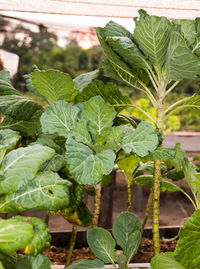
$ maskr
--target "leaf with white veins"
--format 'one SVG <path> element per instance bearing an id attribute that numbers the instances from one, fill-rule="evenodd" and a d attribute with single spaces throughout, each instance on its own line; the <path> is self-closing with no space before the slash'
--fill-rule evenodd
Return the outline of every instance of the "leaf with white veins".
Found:
<path id="1" fill-rule="evenodd" d="M 1 196 L 0 201 L 0 213 L 17 212 L 21 212 L 29 210 L 56 210 L 67 207 L 69 204 L 69 186 L 72 184 L 67 180 L 61 179 L 59 175 L 50 171 L 48 171 L 37 174 L 35 178 L 24 186 L 15 192 Z"/>
<path id="2" fill-rule="evenodd" d="M 134 152 L 135 153 L 140 157 L 144 157 L 157 148 L 158 144 L 159 143 L 157 134 L 154 130 L 152 125 L 149 123 L 142 121 L 144 122 L 139 123 L 139 124 L 135 131 L 134 131 L 126 137 L 124 139 L 122 143 L 122 148 L 128 153 Z"/>
<path id="3" fill-rule="evenodd" d="M 42 114 L 41 119 L 42 128 L 43 132 L 46 132 L 52 134 L 57 134 L 61 136 L 68 137 L 72 129 L 77 121 L 79 110 L 76 106 L 72 106 L 66 102 L 61 100 L 48 106 L 46 111 Z"/>
<path id="4" fill-rule="evenodd" d="M 32 179 L 36 174 L 40 166 L 46 161 L 52 157 L 56 153 L 53 149 L 39 145 L 35 145 L 33 146 L 29 146 L 25 148 L 20 148 L 12 151 L 8 154 L 6 156 L 2 162 L 3 176 L 2 180 L 0 182 L 0 193 L 11 193 L 16 191 L 22 186 Z"/>

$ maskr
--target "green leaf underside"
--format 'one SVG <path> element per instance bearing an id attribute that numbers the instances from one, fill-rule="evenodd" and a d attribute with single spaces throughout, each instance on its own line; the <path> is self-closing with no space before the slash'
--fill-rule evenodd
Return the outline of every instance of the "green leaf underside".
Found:
<path id="1" fill-rule="evenodd" d="M 74 82 L 74 84 L 75 88 L 81 92 L 82 92 L 85 87 L 92 82 L 92 80 L 96 78 L 99 72 L 99 70 L 96 70 L 86 73 L 80 75 L 73 80 Z"/>
<path id="2" fill-rule="evenodd" d="M 60 178 L 58 174 L 50 171 L 46 171 L 38 174 L 34 179 L 24 186 L 23 186 L 17 191 L 13 193 L 3 195 L 0 199 L 0 212 L 2 213 L 17 212 L 21 212 L 29 210 L 56 210 L 67 207 L 69 204 L 69 187 L 71 184 L 68 180 L 64 180 Z"/>
<path id="3" fill-rule="evenodd" d="M 73 138 L 69 138 L 66 143 L 66 159 L 68 167 L 70 173 L 79 184 L 97 184 L 102 178 L 104 174 L 106 175 L 110 173 L 114 167 L 115 153 L 111 150 L 105 150 L 101 152 L 94 155 L 93 151 L 87 146 L 81 143 L 76 142 Z"/>
<path id="4" fill-rule="evenodd" d="M 130 104 L 130 101 L 128 97 L 122 95 L 117 85 L 113 83 L 109 82 L 110 83 L 105 84 L 101 81 L 96 81 L 91 83 L 90 83 L 80 94 L 76 96 L 76 102 L 81 102 L 86 101 L 93 97 L 98 95 L 102 97 L 104 100 L 112 105 L 126 104 Z M 116 110 L 119 111 L 125 108 L 125 106 L 121 107 L 123 108 L 117 107 Z"/>
<path id="5" fill-rule="evenodd" d="M 110 73 L 111 70 L 112 76 L 113 78 L 124 82 L 128 82 L 128 84 L 133 86 L 135 85 L 140 86 L 140 84 L 138 84 L 137 80 L 134 74 L 132 74 L 131 70 L 128 65 L 124 62 L 120 58 L 109 46 L 106 42 L 105 39 L 104 29 L 102 28 L 97 28 L 96 31 L 100 44 L 103 49 L 106 56 L 109 60 L 110 61 L 105 62 L 104 60 L 104 64 L 102 67 L 106 68 L 108 72 L 108 68 Z M 105 76 L 106 74 L 106 72 L 104 72 Z M 110 75 L 108 74 L 106 75 L 108 76 Z"/>
<path id="6" fill-rule="evenodd" d="M 37 69 L 36 68 L 32 74 L 31 73 L 32 81 L 32 82 L 38 93 L 39 93 L 45 97 L 46 97 L 49 102 L 55 102 L 62 99 L 67 99 L 73 96 L 76 90 L 75 90 L 73 81 L 69 74 L 66 74 L 57 70 L 50 69 L 50 70 L 45 71 L 41 71 Z"/>
<path id="7" fill-rule="evenodd" d="M 54 156 L 55 152 L 53 149 L 39 145 L 30 146 L 25 148 L 20 148 L 12 151 L 8 154 L 6 156 L 2 162 L 3 174 L 3 178 L 0 182 L 0 193 L 9 193 L 17 191 L 18 189 L 29 181 L 31 181 L 36 174 L 38 170 L 42 163 L 43 163 Z"/>
<path id="8" fill-rule="evenodd" d="M 93 228 L 87 232 L 87 240 L 90 248 L 95 255 L 101 260 L 105 263 L 112 263 L 113 265 L 115 258 L 115 246 L 116 244 L 110 233 L 106 230 L 102 228 Z"/>
<path id="9" fill-rule="evenodd" d="M 187 268 L 183 266 L 177 261 L 176 260 L 172 252 L 167 252 L 155 256 L 151 261 L 151 265 L 153 269 L 185 269 Z"/>
<path id="10" fill-rule="evenodd" d="M 68 137 L 69 134 L 77 120 L 78 116 L 79 110 L 78 108 L 70 105 L 66 102 L 61 100 L 48 106 L 47 110 L 42 114 L 41 119 L 42 128 L 43 132 L 46 132 L 52 134 L 57 134 L 61 136 Z"/>
<path id="11" fill-rule="evenodd" d="M 149 123 L 142 121 L 144 122 L 139 123 L 138 126 L 135 131 L 134 131 L 126 137 L 123 140 L 122 144 L 122 148 L 128 153 L 134 152 L 135 153 L 140 157 L 144 157 L 150 153 L 148 152 L 154 151 L 158 145 L 159 141 L 158 142 L 158 137 L 154 130 L 152 125 Z"/>
<path id="12" fill-rule="evenodd" d="M 115 239 L 118 245 L 124 250 L 127 248 L 127 243 L 132 233 L 136 231 L 142 232 L 142 227 L 140 222 L 136 215 L 132 214 L 134 213 L 126 212 L 122 212 L 114 221 L 112 232 Z"/>
<path id="13" fill-rule="evenodd" d="M 188 79 L 194 79 L 194 80 L 199 78 L 200 70 L 200 62 L 198 57 L 192 53 L 192 51 L 188 48 L 184 39 L 180 34 L 174 31 L 171 33 L 170 40 L 166 61 L 166 66 L 165 68 L 168 75 L 170 79 L 175 80 L 177 80 L 181 78 Z"/>
<path id="14" fill-rule="evenodd" d="M 113 49 L 121 58 L 133 68 L 137 68 L 148 69 L 149 67 L 149 65 L 144 56 L 138 49 L 136 45 L 133 43 L 131 39 L 125 36 L 123 37 L 113 36 L 115 37 L 107 37 L 106 40 L 108 43 Z"/>
<path id="15" fill-rule="evenodd" d="M 31 224 L 25 221 L 25 217 L 23 220 L 19 220 L 18 216 L 7 220 L 1 219 L 0 220 L 0 251 L 5 254 L 12 254 L 14 251 L 25 248 L 28 243 L 30 242 L 33 237 L 34 233 L 33 228 Z"/>
<path id="16" fill-rule="evenodd" d="M 186 222 L 181 230 L 179 234 L 179 238 L 178 242 L 176 246 L 174 255 L 177 261 L 187 268 L 194 269 L 199 269 L 200 267 L 200 250 L 199 246 L 200 238 L 200 210 L 197 210 Z"/>
<path id="17" fill-rule="evenodd" d="M 30 256 L 26 256 L 18 261 L 16 268 L 17 269 L 47 269 L 51 269 L 51 263 L 49 259 L 41 254 L 37 255 L 39 256 L 34 257 Z"/>
<path id="18" fill-rule="evenodd" d="M 17 131 L 18 131 L 24 136 L 29 136 L 33 134 L 35 134 L 36 130 L 40 127 L 40 117 L 42 113 L 42 110 L 37 110 L 30 119 L 26 121 L 24 120 L 16 120 L 9 116 L 6 116 L 0 124 L 0 130 L 3 129 L 11 129 Z"/>
<path id="19" fill-rule="evenodd" d="M 66 267 L 66 268 L 71 269 L 103 269 L 104 267 L 104 263 L 98 259 L 92 260 L 85 259 L 81 259 L 77 261 L 76 261 L 71 265 Z"/>
<path id="20" fill-rule="evenodd" d="M 170 31 L 171 29 L 169 21 L 164 17 L 151 16 L 147 16 L 143 19 L 141 18 L 140 20 L 136 21 L 136 25 L 133 36 L 142 52 L 148 57 L 153 65 L 160 68 L 162 67 L 165 61 L 166 54 L 169 42 L 170 36 Z"/>
<path id="21" fill-rule="evenodd" d="M 28 254 L 32 256 L 36 256 L 46 248 L 46 244 L 49 243 L 50 245 L 51 238 L 49 228 L 48 230 L 47 226 L 41 219 L 33 217 L 33 218 L 30 219 L 30 223 L 32 224 L 34 231 L 34 235 L 32 239 L 28 245 L 26 246 L 25 253 Z"/>

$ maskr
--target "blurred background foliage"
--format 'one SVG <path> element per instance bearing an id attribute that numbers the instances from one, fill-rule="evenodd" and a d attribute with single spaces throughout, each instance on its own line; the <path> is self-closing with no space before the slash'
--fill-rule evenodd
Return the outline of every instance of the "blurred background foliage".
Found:
<path id="1" fill-rule="evenodd" d="M 24 92 L 26 91 L 23 75 L 31 72 L 33 68 L 33 65 L 37 65 L 40 69 L 46 69 L 53 68 L 70 74 L 74 78 L 82 73 L 85 73 L 97 69 L 104 58 L 104 54 L 99 45 L 96 45 L 88 49 L 83 49 L 79 44 L 74 34 L 67 41 L 67 45 L 63 47 L 58 45 L 58 38 L 56 34 L 43 25 L 39 23 L 37 32 L 32 31 L 30 28 L 19 22 L 15 27 L 10 27 L 10 21 L 4 17 L 0 15 L 0 48 L 18 55 L 19 57 L 19 62 L 18 71 L 12 80 L 14 87 Z M 199 110 L 192 110 L 186 113 L 183 111 L 172 116 L 168 120 L 165 127 L 166 132 L 177 131 L 181 129 L 200 130 Z M 174 92 L 169 95 L 166 105 L 169 105 L 180 99 L 181 96 L 190 96 L 199 89 L 199 82 L 191 81 L 187 80 L 180 83 Z M 124 95 L 129 95 L 134 102 L 146 111 L 151 114 L 152 118 L 156 118 L 156 113 L 154 108 L 152 108 L 148 100 L 135 90 L 117 82 L 116 81 Z M 147 120 L 146 116 L 136 109 L 122 111 L 127 114 L 133 114 L 138 117 Z M 97 79 L 100 79 L 106 82 L 111 80 L 107 78 L 100 72 Z"/>

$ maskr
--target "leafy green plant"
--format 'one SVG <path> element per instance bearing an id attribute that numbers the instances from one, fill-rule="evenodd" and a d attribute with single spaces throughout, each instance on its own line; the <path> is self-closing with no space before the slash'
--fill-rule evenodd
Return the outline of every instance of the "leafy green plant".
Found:
<path id="1" fill-rule="evenodd" d="M 132 257 L 136 252 L 139 246 L 141 239 L 141 235 L 142 229 L 141 224 L 139 220 L 133 213 L 127 212 L 123 212 L 114 220 L 112 232 L 113 236 L 106 230 L 102 228 L 93 228 L 87 232 L 87 240 L 90 248 L 95 255 L 96 255 L 97 259 L 93 260 L 86 260 L 82 259 L 65 268 L 73 269 L 94 268 L 102 269 L 106 263 L 112 263 L 115 269 L 117 268 L 116 263 L 117 262 L 120 269 L 127 269 L 130 261 Z M 116 244 L 121 247 L 122 251 L 115 250 Z"/>
<path id="2" fill-rule="evenodd" d="M 39 254 L 48 245 L 50 245 L 50 241 L 51 237 L 49 231 L 47 227 L 41 219 L 37 218 L 30 218 L 19 216 L 15 216 L 10 219 L 6 220 L 0 219 L 0 260 L 2 264 L 2 268 L 9 269 L 25 268 L 29 268 L 50 269 L 51 265 L 47 257 Z M 27 256 L 21 255 L 14 253 L 18 250 L 24 250 L 24 254 L 28 254 Z"/>
<path id="3" fill-rule="evenodd" d="M 199 245 L 200 215 L 200 210 L 198 209 L 186 222 L 183 227 L 180 231 L 179 235 L 179 239 L 174 252 L 168 252 L 157 255 L 151 260 L 151 265 L 153 269 L 173 269 L 171 268 L 178 269 L 196 269 L 200 268 L 200 262 L 199 258 L 200 252 Z"/>
<path id="4" fill-rule="evenodd" d="M 48 103 L 46 110 L 34 101 L 21 95 L 7 82 L 2 80 L 1 89 L 2 101 L 0 111 L 5 114 L 2 124 L 8 116 L 21 122 L 19 128 L 11 124 L 9 128 L 19 132 L 18 136 L 25 137 L 25 144 L 20 144 L 18 148 L 6 154 L 2 153 L 0 190 L 2 194 L 0 198 L 0 212 L 4 213 L 15 212 L 21 212 L 29 210 L 49 210 L 60 214 L 74 225 L 71 246 L 75 243 L 76 225 L 89 225 L 91 217 L 83 201 L 83 195 L 84 185 L 92 185 L 95 189 L 95 204 L 92 221 L 93 228 L 97 226 L 100 206 L 101 182 L 104 175 L 108 175 L 113 169 L 118 152 L 123 149 L 127 154 L 134 153 L 142 157 L 146 156 L 157 148 L 159 141 L 159 134 L 155 131 L 150 123 L 140 122 L 133 117 L 123 117 L 118 115 L 123 106 L 129 99 L 123 96 L 116 85 L 112 83 L 105 84 L 99 81 L 91 82 L 98 72 L 93 72 L 86 75 L 82 75 L 74 80 L 67 74 L 54 70 L 41 71 L 37 67 L 27 79 L 28 87 Z M 31 118 L 35 111 L 41 112 L 37 115 L 37 124 L 30 132 L 23 128 L 27 122 L 31 125 Z M 125 126 L 123 122 L 130 123 L 130 127 Z M 6 128 L 0 124 L 0 129 Z"/>
<path id="5" fill-rule="evenodd" d="M 188 20 L 183 20 L 169 21 L 166 17 L 150 16 L 143 10 L 139 10 L 140 18 L 135 18 L 135 28 L 133 34 L 120 25 L 112 21 L 107 24 L 104 28 L 97 28 L 97 35 L 106 57 L 106 60 L 101 64 L 105 75 L 121 82 L 125 83 L 141 92 L 147 96 L 156 111 L 156 120 L 147 112 L 135 104 L 124 104 L 138 109 L 154 124 L 158 130 L 163 131 L 166 122 L 172 114 L 182 109 L 188 108 L 199 109 L 200 105 L 200 95 L 197 93 L 190 97 L 186 97 L 166 107 L 165 102 L 166 98 L 176 87 L 183 79 L 198 80 L 200 72 L 199 44 L 200 18 L 192 21 Z M 161 161 L 157 157 L 154 162 L 153 206 L 153 232 L 154 250 L 155 254 L 159 254 L 159 201 L 160 193 Z"/>

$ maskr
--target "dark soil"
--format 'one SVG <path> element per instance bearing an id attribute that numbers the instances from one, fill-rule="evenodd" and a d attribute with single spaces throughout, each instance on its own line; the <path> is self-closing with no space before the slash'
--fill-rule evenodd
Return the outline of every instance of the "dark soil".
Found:
<path id="1" fill-rule="evenodd" d="M 143 238 L 140 247 L 138 251 L 134 256 L 133 260 L 130 262 L 139 263 L 149 263 L 151 259 L 153 256 L 153 248 L 152 239 L 147 238 Z M 42 253 L 46 256 L 51 260 L 52 264 L 57 265 L 65 264 L 65 260 L 67 256 L 68 251 L 67 248 L 64 248 L 52 246 L 51 247 L 47 249 Z M 71 262 L 73 263 L 75 260 L 82 259 L 93 259 L 96 257 L 92 253 L 89 248 L 83 248 L 81 249 L 74 249 L 72 256 Z M 162 240 L 160 241 L 161 247 L 161 252 L 174 251 L 175 247 L 177 241 L 175 240 L 168 242 Z"/>

